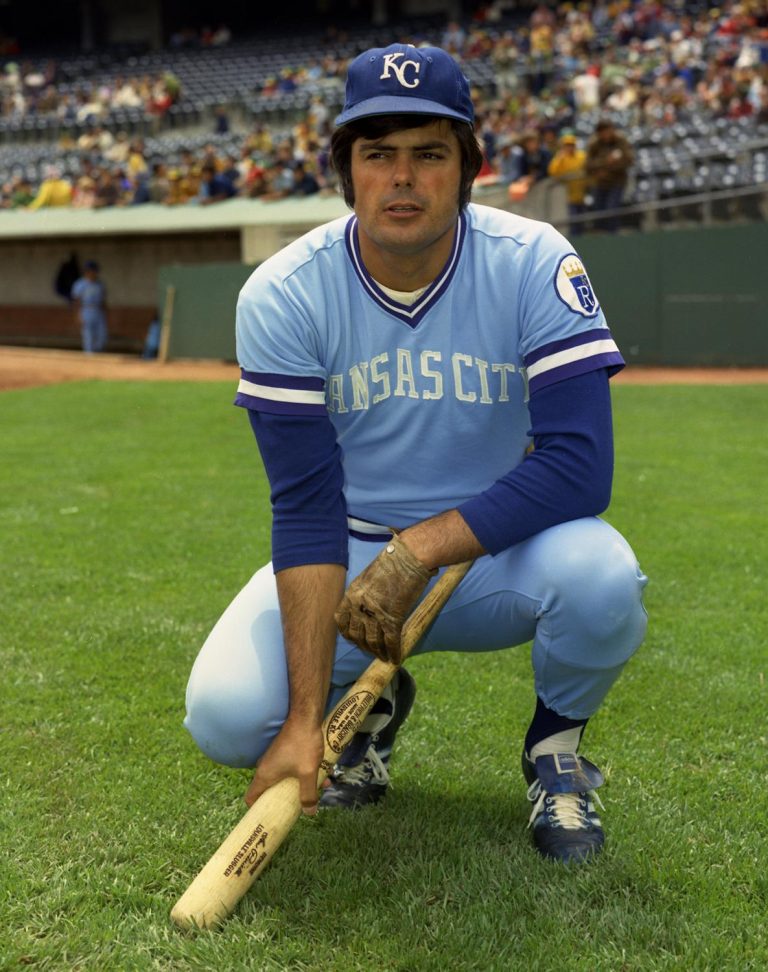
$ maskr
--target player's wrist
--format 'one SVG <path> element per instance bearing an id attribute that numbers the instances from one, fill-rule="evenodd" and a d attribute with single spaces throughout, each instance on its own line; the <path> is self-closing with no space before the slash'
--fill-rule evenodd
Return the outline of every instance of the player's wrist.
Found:
<path id="1" fill-rule="evenodd" d="M 302 705 L 296 706 L 292 705 L 286 718 L 284 725 L 287 733 L 296 734 L 312 735 L 321 730 L 324 716 L 324 707 L 317 705 Z"/>
<path id="2" fill-rule="evenodd" d="M 399 533 L 399 538 L 418 561 L 430 572 L 446 565 L 474 559 L 486 552 L 458 509 L 451 509 L 414 525 Z"/>
<path id="3" fill-rule="evenodd" d="M 435 550 L 434 545 L 425 534 L 424 530 L 420 529 L 421 524 L 417 524 L 415 527 L 411 527 L 398 534 L 398 538 L 407 549 L 408 553 L 424 568 L 430 573 L 440 566 L 435 557 Z"/>

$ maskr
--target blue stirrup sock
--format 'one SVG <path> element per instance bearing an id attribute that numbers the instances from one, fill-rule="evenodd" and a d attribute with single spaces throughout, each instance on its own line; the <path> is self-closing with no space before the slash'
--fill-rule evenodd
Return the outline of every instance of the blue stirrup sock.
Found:
<path id="1" fill-rule="evenodd" d="M 537 697 L 537 705 L 525 739 L 525 751 L 529 760 L 534 761 L 537 757 L 542 755 L 577 751 L 587 719 L 575 720 L 560 715 L 545 705 L 541 699 Z"/>

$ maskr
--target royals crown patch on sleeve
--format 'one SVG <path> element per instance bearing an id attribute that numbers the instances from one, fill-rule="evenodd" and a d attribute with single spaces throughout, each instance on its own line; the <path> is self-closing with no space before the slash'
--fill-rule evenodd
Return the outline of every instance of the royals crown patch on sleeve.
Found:
<path id="1" fill-rule="evenodd" d="M 570 310 L 585 317 L 594 317 L 600 310 L 599 305 L 588 276 L 581 260 L 575 253 L 570 253 L 561 259 L 556 270 L 554 282 L 556 291 L 559 298 Z"/>

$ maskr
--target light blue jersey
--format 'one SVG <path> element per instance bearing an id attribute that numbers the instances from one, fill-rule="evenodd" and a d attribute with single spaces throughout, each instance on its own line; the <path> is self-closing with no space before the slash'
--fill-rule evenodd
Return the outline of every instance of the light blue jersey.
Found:
<path id="1" fill-rule="evenodd" d="M 99 280 L 90 280 L 83 276 L 75 282 L 72 288 L 71 294 L 72 298 L 80 301 L 84 312 L 85 311 L 101 310 L 105 304 L 106 298 L 106 289 L 104 284 Z"/>
<path id="2" fill-rule="evenodd" d="M 560 379 L 604 367 L 616 370 L 623 364 L 582 264 L 568 242 L 551 226 L 483 206 L 471 205 L 461 214 L 453 251 L 441 274 L 410 308 L 389 298 L 368 274 L 359 256 L 356 217 L 341 218 L 310 232 L 261 265 L 242 289 L 237 309 L 237 347 L 242 373 L 236 404 L 272 413 L 330 415 L 343 451 L 347 508 L 354 518 L 405 526 L 472 498 L 521 461 L 530 440 L 527 401 L 530 392 Z"/>

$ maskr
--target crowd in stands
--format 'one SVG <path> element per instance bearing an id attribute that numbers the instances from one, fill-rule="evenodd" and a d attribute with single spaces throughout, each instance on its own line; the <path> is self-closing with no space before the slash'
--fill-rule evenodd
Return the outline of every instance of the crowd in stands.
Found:
<path id="1" fill-rule="evenodd" d="M 609 118 L 624 132 L 634 127 L 669 128 L 693 118 L 768 124 L 768 0 L 725 0 L 721 7 L 683 3 L 663 4 L 647 0 L 602 0 L 540 5 L 509 22 L 503 3 L 489 4 L 469 24 L 451 22 L 429 34 L 408 37 L 413 43 L 436 43 L 452 52 L 471 79 L 477 78 L 476 66 L 490 67 L 491 84 L 474 84 L 478 131 L 487 160 L 480 180 L 521 185 L 521 191 L 547 175 L 568 180 L 570 202 L 595 179 L 586 165 L 586 156 L 601 140 L 596 126 Z M 64 205 L 85 208 L 146 203 L 206 205 L 234 197 L 268 200 L 336 191 L 327 146 L 349 59 L 328 56 L 286 69 L 262 82 L 254 95 L 266 104 L 275 91 L 294 91 L 326 78 L 333 96 L 314 95 L 303 118 L 282 128 L 257 119 L 243 134 L 233 133 L 229 110 L 223 106 L 215 114 L 209 143 L 164 155 L 148 152 L 144 139 L 113 130 L 104 122 L 115 105 L 129 105 L 159 119 L 185 96 L 182 84 L 171 70 L 156 75 L 115 77 L 108 85 L 58 86 L 56 62 L 33 70 L 21 60 L 7 61 L 0 77 L 0 115 L 52 112 L 79 122 L 79 137 L 65 136 L 60 151 L 79 154 L 80 172 L 69 175 L 52 163 L 36 185 L 19 172 L 0 186 L 0 208 Z M 200 33 L 180 31 L 171 38 L 171 48 L 227 46 L 232 34 L 222 27 Z"/>
<path id="2" fill-rule="evenodd" d="M 148 158 L 143 138 L 129 139 L 121 132 L 115 139 L 99 137 L 96 150 L 83 151 L 80 157 L 80 173 L 73 181 L 67 178 L 56 164 L 47 165 L 41 184 L 35 188 L 22 176 L 3 187 L 0 205 L 33 209 L 50 206 L 64 206 L 89 209 L 150 203 L 169 205 L 195 204 L 206 205 L 235 197 L 269 200 L 311 195 L 332 184 L 328 166 L 328 155 L 312 137 L 308 125 L 302 121 L 276 145 L 265 126 L 257 126 L 243 138 L 239 153 L 223 151 L 211 141 L 198 152 L 183 148 L 173 166 L 160 158 Z"/>
<path id="3" fill-rule="evenodd" d="M 24 70 L 27 65 L 12 61 L 6 63 L 0 82 L 2 116 L 21 118 L 40 115 L 55 115 L 62 123 L 97 124 L 117 108 L 139 108 L 151 115 L 162 115 L 180 98 L 181 88 L 179 80 L 172 72 L 166 71 L 154 76 L 118 76 L 106 84 L 93 85 L 83 83 L 75 93 L 57 85 L 57 66 L 55 61 L 49 60 L 43 69 Z"/>

